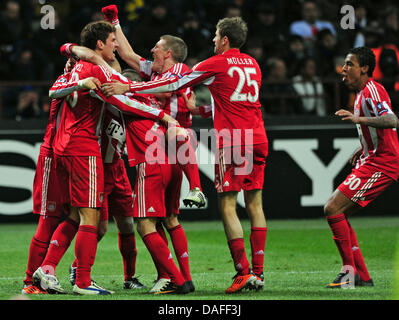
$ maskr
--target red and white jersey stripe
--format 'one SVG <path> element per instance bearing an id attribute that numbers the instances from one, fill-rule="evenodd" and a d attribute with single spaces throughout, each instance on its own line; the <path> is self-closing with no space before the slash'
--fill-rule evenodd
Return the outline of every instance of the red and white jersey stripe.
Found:
<path id="1" fill-rule="evenodd" d="M 76 89 L 66 97 L 67 105 L 63 110 L 58 129 L 55 137 L 54 152 L 59 155 L 70 156 L 101 156 L 100 145 L 100 137 L 104 105 L 101 101 L 90 96 L 89 90 L 76 91 Z M 104 68 L 85 61 L 78 61 L 72 70 L 68 85 L 76 85 L 76 81 L 84 79 L 88 77 L 95 77 L 102 83 L 111 82 L 111 74 Z M 72 88 L 65 88 L 64 94 Z M 58 88 L 62 92 L 62 89 Z"/>
<path id="2" fill-rule="evenodd" d="M 221 54 L 217 55 L 199 63 L 190 70 L 181 75 L 165 79 L 160 79 L 144 83 L 129 83 L 131 92 L 149 93 L 168 92 L 179 90 L 201 83 L 208 86 L 212 97 L 214 127 L 216 131 L 218 147 L 237 145 L 251 145 L 267 143 L 267 139 L 259 99 L 259 93 L 262 75 L 258 64 L 254 58 L 242 53 L 237 49 L 231 49 Z M 236 140 L 234 136 L 241 136 Z M 250 131 L 252 136 L 248 137 Z"/>
<path id="3" fill-rule="evenodd" d="M 42 188 L 41 203 L 41 207 L 40 214 L 42 215 L 46 215 L 47 211 L 47 200 L 48 188 L 51 166 L 53 159 L 52 157 L 45 157 L 44 160 L 44 168 L 42 182 Z"/>
<path id="4" fill-rule="evenodd" d="M 62 110 L 65 105 L 65 101 L 64 96 L 62 96 L 58 98 L 53 97 L 51 100 L 48 120 L 45 133 L 44 135 L 43 142 L 40 149 L 40 154 L 47 156 L 52 156 L 53 152 L 52 150 L 53 142 L 57 129 L 57 120 L 61 116 Z M 64 86 L 68 83 L 70 77 L 70 73 L 65 73 L 60 76 L 57 79 L 51 87 L 50 92 Z"/>
<path id="5" fill-rule="evenodd" d="M 399 143 L 396 129 L 383 129 L 357 124 L 358 133 L 363 152 L 356 165 L 356 169 L 367 163 L 375 166 L 388 176 L 396 180 L 399 176 Z M 384 87 L 379 83 L 369 79 L 363 88 L 357 93 L 354 106 L 354 115 L 361 117 L 378 117 L 387 114 L 393 114 L 390 98 Z"/>
<path id="6" fill-rule="evenodd" d="M 137 176 L 138 174 L 137 183 L 137 194 L 135 194 L 135 197 L 137 197 L 138 209 L 138 217 L 141 218 L 146 217 L 146 205 L 145 198 L 146 200 L 145 189 L 145 181 L 146 163 L 144 162 L 140 163 L 137 167 Z"/>
<path id="7" fill-rule="evenodd" d="M 89 156 L 89 201 L 88 206 L 89 208 L 93 208 L 97 207 L 97 166 L 96 157 L 94 156 Z"/>
<path id="8" fill-rule="evenodd" d="M 187 88 L 173 92 L 171 96 L 167 98 L 162 108 L 168 114 L 178 121 L 180 125 L 186 128 L 191 127 L 192 121 L 192 117 L 186 105 L 184 98 L 182 97 L 182 93 L 186 94 L 188 98 L 191 96 L 192 91 L 191 87 L 187 87 Z M 183 63 L 177 63 L 170 68 L 166 71 L 160 74 L 153 71 L 152 68 L 153 62 L 142 58 L 140 62 L 140 74 L 143 79 L 147 81 L 153 81 L 167 79 L 175 77 L 180 76 L 189 70 L 188 66 Z"/>
<path id="9" fill-rule="evenodd" d="M 123 112 L 129 115 L 155 120 L 161 120 L 164 116 L 164 112 L 158 108 L 154 108 L 150 101 L 145 99 L 142 99 L 136 96 L 116 95 L 108 97 L 104 96 L 100 90 L 95 91 L 91 90 L 91 96 L 95 97 L 104 102 L 111 104 Z"/>

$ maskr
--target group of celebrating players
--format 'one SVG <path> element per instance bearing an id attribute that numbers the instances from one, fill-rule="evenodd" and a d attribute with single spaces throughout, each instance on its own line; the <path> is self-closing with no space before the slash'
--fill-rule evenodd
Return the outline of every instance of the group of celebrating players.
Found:
<path id="1" fill-rule="evenodd" d="M 124 266 L 124 289 L 146 288 L 135 276 L 137 252 L 133 218 L 137 220 L 137 230 L 152 258 L 158 274 L 150 294 L 186 294 L 195 290 L 190 271 L 187 238 L 178 219 L 183 172 L 189 181 L 190 191 L 183 201 L 185 205 L 201 207 L 205 205 L 195 153 L 196 145 L 195 137 L 191 130 L 191 114 L 212 115 L 216 138 L 215 186 L 218 194 L 219 208 L 229 248 L 237 274 L 225 293 L 239 292 L 244 289 L 259 290 L 264 287 L 263 268 L 267 229 L 262 203 L 262 193 L 268 145 L 259 99 L 262 74 L 256 60 L 239 50 L 246 40 L 247 26 L 241 18 L 223 18 L 218 23 L 213 41 L 215 55 L 190 69 L 183 63 L 187 55 L 187 47 L 182 39 L 169 35 L 162 36 L 152 49 L 153 61 L 146 60 L 134 52 L 119 24 L 117 6 L 111 5 L 102 9 L 106 21 L 91 22 L 82 29 L 79 46 L 71 43 L 61 46 L 61 53 L 69 57 L 64 72 L 50 88 L 51 105 L 48 124 L 40 151 L 34 183 L 34 213 L 41 215 L 31 245 L 22 294 L 66 293 L 56 277 L 55 269 L 75 237 L 75 259 L 70 268 L 70 279 L 75 294 L 113 294 L 91 279 L 91 269 L 94 264 L 98 243 L 106 232 L 110 214 L 118 227 L 119 246 Z M 349 214 L 370 202 L 399 177 L 399 146 L 396 130 L 398 121 L 391 108 L 389 98 L 382 86 L 371 79 L 376 59 L 369 48 L 355 48 L 347 55 L 343 69 L 344 81 L 350 89 L 358 91 L 353 114 L 343 109 L 335 113 L 344 120 L 357 124 L 362 147 L 351 159 L 356 168 L 336 190 L 325 206 L 325 213 L 344 264 L 338 276 L 328 287 L 342 287 L 349 284 L 372 286 L 373 282 L 368 273 L 354 231 L 348 221 Z M 245 205 L 250 220 L 251 265 L 245 251 L 243 229 L 236 212 L 237 196 L 243 189 Z M 212 97 L 212 105 L 196 107 L 192 87 L 202 83 L 208 87 Z M 136 180 L 132 191 L 122 156 L 126 147 L 129 166 L 137 166 Z M 121 70 L 115 56 L 115 50 L 132 69 Z M 164 229 L 169 233 L 178 264 L 173 261 Z M 180 161 L 182 148 L 189 161 Z M 237 155 L 245 154 L 245 162 L 237 161 Z M 63 211 L 67 217 L 61 221 Z"/>

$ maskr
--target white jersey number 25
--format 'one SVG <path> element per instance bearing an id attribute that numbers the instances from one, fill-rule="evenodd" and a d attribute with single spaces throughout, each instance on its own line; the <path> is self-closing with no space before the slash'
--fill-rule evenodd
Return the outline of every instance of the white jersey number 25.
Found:
<path id="1" fill-rule="evenodd" d="M 239 75 L 239 80 L 236 88 L 230 98 L 231 101 L 248 101 L 253 103 L 258 100 L 259 92 L 259 88 L 258 84 L 255 80 L 251 79 L 251 75 L 256 73 L 256 69 L 252 68 L 246 67 L 242 69 L 236 66 L 230 68 L 227 72 L 229 76 L 233 78 L 235 72 Z M 250 93 L 241 93 L 245 83 L 245 81 L 249 87 L 254 87 L 254 96 Z"/>

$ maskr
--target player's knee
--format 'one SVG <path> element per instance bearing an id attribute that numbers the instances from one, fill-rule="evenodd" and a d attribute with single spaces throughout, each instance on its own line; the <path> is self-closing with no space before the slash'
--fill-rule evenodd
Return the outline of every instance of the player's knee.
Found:
<path id="1" fill-rule="evenodd" d="M 335 214 L 337 210 L 336 211 L 336 206 L 332 200 L 330 199 L 329 199 L 324 206 L 324 215 L 326 216 L 330 216 Z"/>
<path id="2" fill-rule="evenodd" d="M 129 234 L 134 232 L 134 222 L 132 217 L 123 217 L 120 219 L 116 220 L 117 225 L 118 229 L 121 234 Z"/>
<path id="3" fill-rule="evenodd" d="M 137 231 L 142 238 L 146 235 L 150 233 L 156 232 L 156 222 L 154 219 L 148 218 L 139 218 L 137 224 Z"/>
<path id="4" fill-rule="evenodd" d="M 163 223 L 166 228 L 167 229 L 171 229 L 175 227 L 179 224 L 179 222 L 176 215 L 172 215 L 163 219 Z"/>

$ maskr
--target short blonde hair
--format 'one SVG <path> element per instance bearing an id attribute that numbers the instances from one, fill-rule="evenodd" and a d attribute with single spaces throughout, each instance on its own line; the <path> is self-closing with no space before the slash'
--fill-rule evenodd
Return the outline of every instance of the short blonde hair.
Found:
<path id="1" fill-rule="evenodd" d="M 177 62 L 181 63 L 185 61 L 187 57 L 187 53 L 188 51 L 187 46 L 183 39 L 180 38 L 175 36 L 169 35 L 164 35 L 159 38 L 165 41 L 164 49 L 167 50 L 171 50 L 173 59 Z"/>

